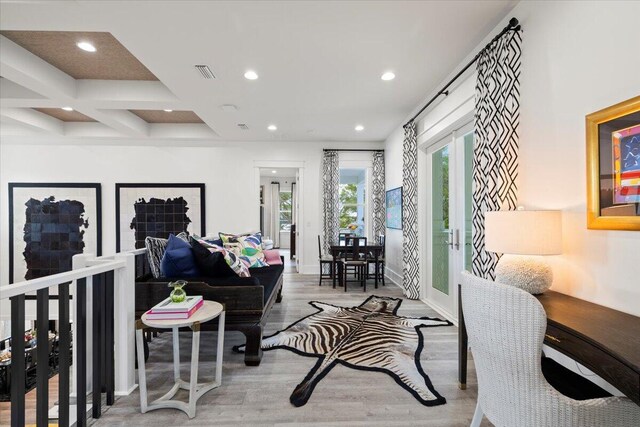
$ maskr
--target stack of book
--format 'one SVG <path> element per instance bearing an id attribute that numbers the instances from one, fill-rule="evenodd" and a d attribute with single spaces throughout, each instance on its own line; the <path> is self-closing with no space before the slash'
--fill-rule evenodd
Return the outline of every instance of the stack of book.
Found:
<path id="1" fill-rule="evenodd" d="M 187 296 L 184 301 L 178 303 L 172 302 L 170 298 L 168 298 L 159 303 L 146 313 L 147 320 L 154 320 L 189 319 L 203 304 L 203 296 Z"/>

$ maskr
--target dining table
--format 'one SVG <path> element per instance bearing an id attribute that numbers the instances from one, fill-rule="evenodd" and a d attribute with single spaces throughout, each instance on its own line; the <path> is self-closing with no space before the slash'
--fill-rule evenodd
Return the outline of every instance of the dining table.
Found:
<path id="1" fill-rule="evenodd" d="M 333 260 L 334 266 L 337 266 L 338 275 L 333 274 L 333 288 L 336 287 L 337 276 L 340 277 L 340 286 L 342 286 L 343 275 L 342 272 L 343 265 L 340 261 L 342 254 L 346 252 L 351 246 L 346 246 L 345 242 L 341 241 L 339 245 L 330 245 L 329 249 Z M 374 261 L 375 268 L 374 281 L 376 290 L 378 287 L 379 267 L 379 261 L 383 254 L 384 249 L 384 245 L 378 244 L 368 244 L 359 246 L 359 250 L 362 252 L 368 252 L 373 257 L 369 260 Z"/>

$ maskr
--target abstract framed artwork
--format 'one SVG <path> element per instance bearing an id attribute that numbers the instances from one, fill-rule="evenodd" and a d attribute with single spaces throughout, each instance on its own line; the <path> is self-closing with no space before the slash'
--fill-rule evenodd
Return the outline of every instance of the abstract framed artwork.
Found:
<path id="1" fill-rule="evenodd" d="M 128 183 L 124 184 L 116 184 L 116 252 L 144 248 L 146 237 L 168 238 L 169 234 L 177 234 L 181 232 L 191 234 L 205 235 L 205 185 L 198 183 Z"/>
<path id="2" fill-rule="evenodd" d="M 402 207 L 402 187 L 397 188 L 386 191 L 386 227 L 392 229 L 402 229 L 402 222 L 403 218 Z"/>
<path id="3" fill-rule="evenodd" d="M 639 96 L 591 114 L 586 117 L 587 154 L 587 225 L 589 229 L 632 230 L 640 230 L 640 96 Z"/>
<path id="4" fill-rule="evenodd" d="M 38 278 L 71 270 L 73 256 L 82 253 L 92 253 L 99 257 L 102 251 L 101 228 L 101 186 L 97 183 L 9 183 L 9 283 Z"/>

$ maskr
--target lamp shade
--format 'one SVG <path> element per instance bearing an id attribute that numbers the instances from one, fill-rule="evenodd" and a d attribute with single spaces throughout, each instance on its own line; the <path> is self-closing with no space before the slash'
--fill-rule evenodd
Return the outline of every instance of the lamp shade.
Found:
<path id="1" fill-rule="evenodd" d="M 519 210 L 515 211 L 501 211 L 485 212 L 485 250 L 491 252 L 522 255 L 556 255 L 562 253 L 562 234 L 561 211 L 532 211 Z"/>

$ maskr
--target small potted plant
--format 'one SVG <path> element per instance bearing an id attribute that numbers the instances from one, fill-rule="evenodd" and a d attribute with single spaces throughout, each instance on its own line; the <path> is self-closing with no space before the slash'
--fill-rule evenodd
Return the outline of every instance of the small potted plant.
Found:
<path id="1" fill-rule="evenodd" d="M 183 280 L 177 280 L 179 281 L 170 282 L 167 287 L 174 287 L 170 294 L 170 298 L 172 302 L 177 303 L 181 302 L 185 300 L 187 295 L 183 287 L 187 285 L 187 282 Z"/>

